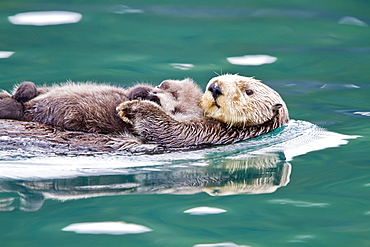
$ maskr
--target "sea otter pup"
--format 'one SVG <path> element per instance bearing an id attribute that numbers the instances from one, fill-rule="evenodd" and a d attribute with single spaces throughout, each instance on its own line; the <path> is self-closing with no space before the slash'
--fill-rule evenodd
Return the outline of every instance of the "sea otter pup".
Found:
<path id="1" fill-rule="evenodd" d="M 4 92 L 0 95 L 3 99 L 0 100 L 0 118 L 7 118 L 48 124 L 70 130 L 97 133 L 131 133 L 131 126 L 121 120 L 116 113 L 116 107 L 123 102 L 136 99 L 141 100 L 150 100 L 162 107 L 165 112 L 174 116 L 195 116 L 195 114 L 201 115 L 201 109 L 198 103 L 202 93 L 198 86 L 190 79 L 186 79 L 181 81 L 175 80 L 167 80 L 162 82 L 158 87 L 154 88 L 148 85 L 140 84 L 126 90 L 122 88 L 107 85 L 88 83 L 74 83 L 70 82 L 66 84 L 50 87 L 37 88 L 32 82 L 25 82 L 19 85 L 12 96 Z"/>
<path id="2" fill-rule="evenodd" d="M 175 119 L 154 103 L 146 100 L 140 101 L 130 101 L 122 103 L 117 109 L 122 119 L 133 126 L 135 133 L 150 143 L 155 143 L 167 147 L 178 148 L 191 146 L 225 144 L 233 143 L 255 137 L 274 130 L 279 127 L 285 124 L 289 121 L 288 109 L 279 94 L 269 87 L 251 77 L 245 77 L 237 75 L 226 74 L 211 79 L 207 86 L 206 91 L 200 101 L 200 105 L 204 111 L 204 116 L 184 121 L 179 121 Z"/>
<path id="3" fill-rule="evenodd" d="M 182 120 L 200 117 L 203 113 L 203 111 L 199 104 L 201 98 L 203 93 L 199 87 L 189 78 L 182 80 L 167 80 L 163 81 L 160 85 L 154 88 L 148 95 L 147 99 L 154 101 L 151 97 L 155 96 L 160 100 L 159 104 L 163 110 L 165 112 L 169 114 L 177 120 Z"/>

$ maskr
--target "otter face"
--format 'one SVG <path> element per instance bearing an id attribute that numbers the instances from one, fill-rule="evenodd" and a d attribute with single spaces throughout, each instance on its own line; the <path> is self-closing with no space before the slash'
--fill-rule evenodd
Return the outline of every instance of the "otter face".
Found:
<path id="1" fill-rule="evenodd" d="M 282 121 L 288 122 L 288 111 L 284 102 L 278 93 L 269 87 L 254 78 L 236 75 L 226 74 L 211 79 L 201 100 L 201 105 L 207 117 L 213 118 L 226 123 L 231 126 L 245 127 L 262 124 L 272 119 L 278 112 L 286 118 Z"/>
<path id="2" fill-rule="evenodd" d="M 153 95 L 159 99 L 159 104 L 165 112 L 172 114 L 177 114 L 188 115 L 195 114 L 202 111 L 199 106 L 199 101 L 202 95 L 202 92 L 192 79 L 187 78 L 183 80 L 167 80 L 163 81 L 160 85 L 154 88 L 149 95 L 149 96 Z"/>

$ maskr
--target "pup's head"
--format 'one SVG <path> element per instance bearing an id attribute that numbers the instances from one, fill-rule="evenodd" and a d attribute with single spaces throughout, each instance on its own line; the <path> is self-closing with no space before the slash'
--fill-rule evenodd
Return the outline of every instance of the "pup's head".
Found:
<path id="1" fill-rule="evenodd" d="M 150 94 L 151 97 L 157 97 L 159 100 L 159 104 L 165 112 L 172 114 L 178 114 L 189 115 L 201 113 L 201 109 L 199 105 L 200 98 L 202 97 L 202 92 L 199 87 L 195 84 L 193 80 L 189 78 L 182 80 L 165 80 L 158 86 L 153 89 Z"/>

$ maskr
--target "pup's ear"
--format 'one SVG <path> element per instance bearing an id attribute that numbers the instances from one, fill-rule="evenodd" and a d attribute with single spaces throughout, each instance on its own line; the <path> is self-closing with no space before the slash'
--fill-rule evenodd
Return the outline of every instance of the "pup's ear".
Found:
<path id="1" fill-rule="evenodd" d="M 157 87 L 163 90 L 168 90 L 170 87 L 170 82 L 166 80 L 164 81 L 162 81 Z"/>

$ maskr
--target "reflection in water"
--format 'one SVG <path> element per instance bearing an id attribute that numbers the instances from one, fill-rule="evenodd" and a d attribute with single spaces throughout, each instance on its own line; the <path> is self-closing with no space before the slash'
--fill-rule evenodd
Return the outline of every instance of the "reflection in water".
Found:
<path id="1" fill-rule="evenodd" d="M 206 244 L 197 244 L 192 247 L 251 247 L 249 246 L 244 245 L 240 245 L 230 242 L 224 242 L 226 243 L 222 243 Z"/>
<path id="2" fill-rule="evenodd" d="M 269 64 L 274 63 L 277 59 L 277 58 L 272 56 L 266 55 L 244 55 L 246 56 L 238 57 L 228 57 L 227 60 L 230 63 L 236 65 L 253 66 L 257 66 L 265 64 Z"/>
<path id="3" fill-rule="evenodd" d="M 129 7 L 125 5 L 115 5 L 109 8 L 109 12 L 112 12 L 116 14 L 140 14 L 145 12 L 141 9 L 134 9 Z"/>
<path id="4" fill-rule="evenodd" d="M 340 18 L 338 22 L 340 24 L 352 25 L 357 26 L 367 27 L 368 25 L 368 24 L 361 20 L 355 17 L 347 16 L 343 16 L 345 17 Z"/>
<path id="5" fill-rule="evenodd" d="M 153 231 L 150 228 L 140 225 L 122 222 L 90 222 L 88 223 L 78 223 L 72 224 L 62 229 L 62 231 L 72 231 L 77 233 L 86 234 L 108 234 L 115 235 L 132 234 L 136 234 L 148 232 Z"/>
<path id="6" fill-rule="evenodd" d="M 215 161 L 207 166 L 196 166 L 192 165 L 180 167 L 176 166 L 169 167 L 165 166 L 148 168 L 138 168 L 125 175 L 98 176 L 82 177 L 67 179 L 41 180 L 37 181 L 15 180 L 8 181 L 4 180 L 0 180 L 0 192 L 16 192 L 20 198 L 13 197 L 4 199 L 0 206 L 2 211 L 10 211 L 15 209 L 18 200 L 20 210 L 29 211 L 35 211 L 41 208 L 45 199 L 67 200 L 102 196 L 126 194 L 193 194 L 203 192 L 216 196 L 251 193 L 269 193 L 273 192 L 278 188 L 286 185 L 289 181 L 291 166 L 282 159 L 279 154 L 270 154 L 251 157 L 243 160 L 224 159 L 220 162 Z"/>
<path id="7" fill-rule="evenodd" d="M 8 19 L 12 24 L 17 25 L 29 25 L 40 26 L 53 25 L 68 24 L 75 23 L 79 22 L 82 17 L 82 15 L 78 13 L 73 12 L 61 11 L 40 11 L 38 12 L 32 12 L 20 13 L 13 16 L 9 16 Z"/>
<path id="8" fill-rule="evenodd" d="M 177 63 L 171 63 L 170 65 L 174 68 L 176 68 L 182 70 L 189 70 L 193 68 L 194 66 L 193 64 Z"/>
<path id="9" fill-rule="evenodd" d="M 8 58 L 14 54 L 16 52 L 8 51 L 0 51 L 0 59 L 7 58 Z"/>
<path id="10" fill-rule="evenodd" d="M 184 211 L 184 213 L 187 213 L 193 215 L 202 215 L 213 214 L 217 214 L 226 213 L 227 211 L 223 209 L 211 207 L 195 207 L 197 208 L 192 208 Z"/>
<path id="11" fill-rule="evenodd" d="M 370 117 L 370 112 L 355 112 L 352 114 L 355 114 L 365 116 Z"/>
<path id="12" fill-rule="evenodd" d="M 296 201 L 288 199 L 277 199 L 273 200 L 268 201 L 273 204 L 283 204 L 292 205 L 298 207 L 327 207 L 330 205 L 327 203 L 316 203 L 300 201 Z"/>

